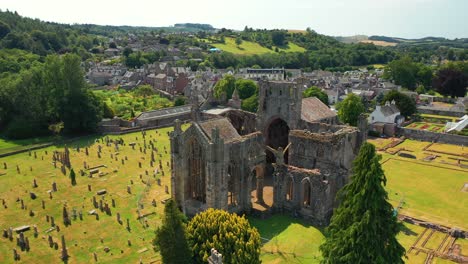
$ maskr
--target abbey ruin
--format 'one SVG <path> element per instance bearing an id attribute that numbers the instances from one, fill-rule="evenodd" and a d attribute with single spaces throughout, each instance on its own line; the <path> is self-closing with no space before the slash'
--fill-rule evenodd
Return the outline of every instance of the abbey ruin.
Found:
<path id="1" fill-rule="evenodd" d="M 305 88 L 305 84 L 299 78 L 296 82 L 259 80 L 259 106 L 256 114 L 230 108 L 213 114 L 201 111 L 196 103 L 192 110 L 192 121 L 190 127 L 183 132 L 180 121 L 175 121 L 175 128 L 171 135 L 172 183 L 172 195 L 187 215 L 192 215 L 211 207 L 238 213 L 252 213 L 256 211 L 288 212 L 320 225 L 326 225 L 329 221 L 336 203 L 335 196 L 348 180 L 352 162 L 365 138 L 366 119 L 360 118 L 358 128 L 337 124 L 331 121 L 323 124 L 310 117 L 319 109 L 309 102 L 310 98 L 302 98 L 302 92 Z M 235 92 L 232 100 L 238 100 Z"/>

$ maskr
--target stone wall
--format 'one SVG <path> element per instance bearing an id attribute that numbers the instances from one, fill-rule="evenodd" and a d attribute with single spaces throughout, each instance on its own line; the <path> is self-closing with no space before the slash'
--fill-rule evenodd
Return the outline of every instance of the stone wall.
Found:
<path id="1" fill-rule="evenodd" d="M 440 115 L 446 116 L 461 117 L 465 115 L 465 112 L 463 111 L 459 111 L 451 110 L 444 108 L 437 108 L 420 106 L 417 109 L 419 113 L 423 114 Z"/>
<path id="2" fill-rule="evenodd" d="M 303 168 L 311 169 L 318 168 L 322 170 L 331 170 L 335 167 L 350 169 L 351 168 L 351 164 L 359 149 L 360 143 L 358 128 L 348 127 L 346 129 L 333 133 L 314 133 L 302 130 L 292 130 L 289 135 L 289 141 L 291 145 L 289 152 L 289 157 L 290 165 Z"/>
<path id="3" fill-rule="evenodd" d="M 407 138 L 424 141 L 432 142 L 436 142 L 449 144 L 460 145 L 466 145 L 468 141 L 468 137 L 459 135 L 448 134 L 442 133 L 437 133 L 428 131 L 406 128 L 397 128 L 397 133 L 399 136 L 403 136 Z"/>

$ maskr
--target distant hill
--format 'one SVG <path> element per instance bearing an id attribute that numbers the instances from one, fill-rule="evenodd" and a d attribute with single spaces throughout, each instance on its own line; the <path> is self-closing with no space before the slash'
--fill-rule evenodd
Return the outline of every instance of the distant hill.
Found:
<path id="1" fill-rule="evenodd" d="M 211 25 L 209 24 L 189 23 L 176 23 L 174 26 L 174 27 L 179 28 L 190 28 L 207 31 L 212 31 L 216 29 Z"/>

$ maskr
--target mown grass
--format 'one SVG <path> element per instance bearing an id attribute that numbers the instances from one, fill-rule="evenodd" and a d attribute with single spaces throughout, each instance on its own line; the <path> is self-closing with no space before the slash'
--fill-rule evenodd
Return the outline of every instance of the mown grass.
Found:
<path id="1" fill-rule="evenodd" d="M 93 259 L 93 252 L 97 252 L 99 263 L 136 263 L 141 258 L 143 262 L 156 261 L 160 258 L 152 249 L 151 241 L 154 237 L 154 230 L 159 225 L 163 208 L 161 201 L 171 196 L 164 191 L 164 185 L 170 186 L 170 163 L 169 138 L 167 134 L 172 128 L 147 131 L 146 144 L 153 141 L 158 151 L 156 157 L 157 162 L 150 166 L 151 151 L 139 152 L 144 143 L 141 132 L 118 136 L 108 136 L 112 139 L 123 138 L 127 145 L 119 147 L 118 156 L 113 146 L 108 147 L 102 143 L 95 143 L 89 137 L 69 144 L 72 166 L 77 174 L 77 185 L 72 186 L 68 174 L 63 176 L 58 165 L 56 169 L 52 164 L 52 152 L 56 150 L 63 151 L 63 146 L 54 146 L 34 151 L 30 155 L 26 153 L 0 158 L 0 172 L 6 173 L 0 177 L 0 199 L 5 199 L 8 208 L 0 207 L 0 230 L 23 225 L 38 225 L 39 236 L 35 238 L 30 230 L 24 234 L 29 238 L 31 247 L 30 252 L 20 252 L 22 263 L 59 263 L 60 250 L 49 248 L 46 235 L 51 235 L 59 244 L 61 235 L 65 236 L 70 257 L 69 263 L 85 263 Z M 112 209 L 112 217 L 98 210 L 99 220 L 87 213 L 94 208 L 91 202 L 92 197 L 96 196 L 97 200 L 102 199 L 95 193 L 101 189 L 107 189 L 107 194 L 102 196 L 104 201 L 111 204 L 111 199 L 115 199 L 116 207 Z M 17 247 L 15 242 L 0 237 L 0 263 L 13 263 L 12 250 Z M 73 208 L 83 212 L 83 220 L 73 220 L 71 226 L 65 227 L 62 221 L 62 207 L 66 204 L 70 215 Z M 79 175 L 85 160 L 89 166 L 107 165 L 99 170 L 107 174 L 101 177 L 95 175 L 91 178 Z M 155 213 L 147 217 L 149 228 L 137 219 L 137 200 L 144 195 L 141 202 L 143 206 L 142 214 Z M 46 222 L 46 215 L 53 216 L 56 224 L 60 226 L 60 232 L 53 231 L 48 234 L 44 232 L 50 227 L 50 223 Z M 47 191 L 51 189 L 52 181 L 57 183 L 58 191 L 53 193 L 53 199 L 49 198 Z M 149 193 L 142 195 L 146 185 L 143 181 L 152 183 Z M 153 176 L 155 169 L 159 167 L 160 159 L 165 175 L 159 170 L 157 175 Z M 102 158 L 97 157 L 97 144 L 102 146 Z M 121 226 L 116 220 L 117 211 L 125 223 Z M 130 222 L 131 232 L 124 229 L 127 217 Z M 22 211 L 18 198 L 23 200 L 27 208 Z M 34 200 L 30 198 L 29 192 L 33 192 L 39 197 Z M 162 178 L 162 187 L 156 184 L 156 178 Z M 32 188 L 33 178 L 37 180 L 38 188 Z M 135 151 L 127 144 L 131 142 L 136 142 Z M 85 153 L 85 146 L 89 146 L 89 157 Z M 151 206 L 154 198 L 157 202 L 157 207 Z M 104 247 L 110 247 L 110 252 L 104 253 Z M 131 186 L 131 194 L 127 194 L 127 186 Z M 141 254 L 137 251 L 145 248 L 149 249 Z M 42 210 L 41 201 L 45 201 L 46 207 Z M 77 145 L 81 146 L 80 153 L 75 149 Z M 30 209 L 34 212 L 34 216 L 29 216 Z M 9 167 L 4 171 L 3 162 Z M 133 245 L 126 245 L 129 238 Z M 88 191 L 88 184 L 92 186 L 92 191 Z M 138 167 L 138 162 L 142 162 L 142 168 Z M 15 169 L 18 164 L 20 173 Z M 37 158 L 33 158 L 36 151 Z"/>
<path id="2" fill-rule="evenodd" d="M 243 41 L 238 47 L 236 44 L 234 38 L 226 37 L 225 39 L 225 43 L 213 43 L 209 45 L 211 45 L 223 51 L 224 51 L 239 55 L 250 55 L 270 53 L 274 53 L 276 47 L 272 47 L 272 49 L 267 49 L 269 48 L 264 47 L 257 43 L 249 41 Z M 290 52 L 304 52 L 305 49 L 291 42 L 290 42 L 287 47 L 278 47 L 279 51 Z"/>
<path id="3" fill-rule="evenodd" d="M 262 238 L 268 239 L 268 241 L 261 239 L 266 243 L 262 246 L 261 257 L 262 263 L 270 264 L 291 263 L 319 263 L 321 259 L 321 255 L 319 251 L 319 246 L 324 242 L 324 236 L 322 230 L 307 224 L 304 221 L 281 215 L 276 215 L 270 218 L 266 219 L 249 218 L 250 223 L 258 229 Z"/>
<path id="4" fill-rule="evenodd" d="M 392 204 L 396 207 L 402 199 L 404 201 L 403 208 L 399 211 L 401 213 L 426 220 L 450 226 L 457 226 L 466 229 L 468 226 L 466 219 L 468 219 L 468 200 L 467 193 L 460 191 L 464 183 L 468 182 L 468 172 L 419 164 L 408 160 L 392 159 L 384 163 L 383 168 L 387 178 L 387 187 Z"/>

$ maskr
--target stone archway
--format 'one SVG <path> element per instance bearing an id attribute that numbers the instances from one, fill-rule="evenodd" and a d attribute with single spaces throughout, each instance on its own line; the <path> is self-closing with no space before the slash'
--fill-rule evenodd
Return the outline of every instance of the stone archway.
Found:
<path id="1" fill-rule="evenodd" d="M 287 146 L 289 141 L 289 133 L 290 129 L 286 121 L 280 118 L 274 118 L 269 124 L 266 128 L 265 133 L 265 144 L 275 149 L 282 147 L 284 150 Z M 266 161 L 270 164 L 275 162 L 275 157 L 270 151 L 266 151 Z M 288 165 L 288 151 L 285 152 L 284 158 L 284 162 Z"/>

